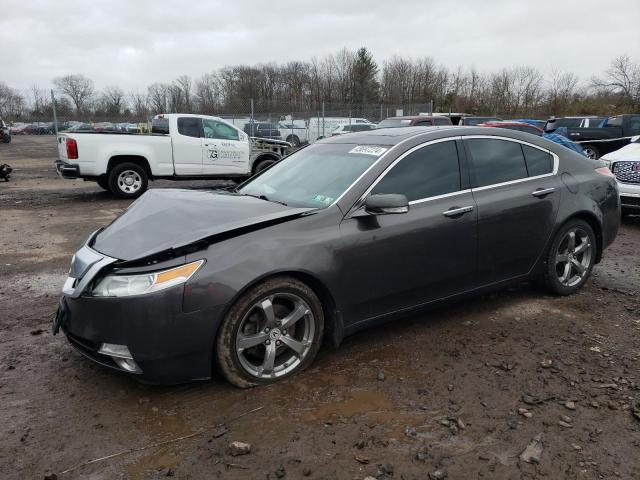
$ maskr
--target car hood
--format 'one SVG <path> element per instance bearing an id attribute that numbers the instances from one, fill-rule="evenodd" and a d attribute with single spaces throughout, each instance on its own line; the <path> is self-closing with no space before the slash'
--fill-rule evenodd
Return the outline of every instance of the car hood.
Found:
<path id="1" fill-rule="evenodd" d="M 199 191 L 174 189 L 153 189 L 148 191 L 136 201 L 120 216 L 95 236 L 90 247 L 101 253 L 120 260 L 128 261 L 140 259 L 166 251 L 178 248 L 222 234 L 228 234 L 235 231 L 239 234 L 248 228 L 252 230 L 295 218 L 315 208 L 294 208 L 248 196 L 224 192 Z"/>
<path id="2" fill-rule="evenodd" d="M 615 161 L 623 159 L 628 160 L 640 160 L 640 143 L 631 143 L 617 150 L 602 156 L 601 159 L 609 161 Z"/>

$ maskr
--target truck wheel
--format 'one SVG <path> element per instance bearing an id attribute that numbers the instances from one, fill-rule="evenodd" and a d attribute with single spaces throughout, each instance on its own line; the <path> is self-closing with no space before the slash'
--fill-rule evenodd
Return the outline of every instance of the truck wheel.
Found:
<path id="1" fill-rule="evenodd" d="M 286 141 L 290 143 L 294 148 L 298 148 L 300 146 L 300 142 L 299 138 L 295 135 L 291 135 L 286 138 Z"/>
<path id="2" fill-rule="evenodd" d="M 146 171 L 140 166 L 134 163 L 127 162 L 118 164 L 109 172 L 108 179 L 109 189 L 116 197 L 128 199 L 136 198 L 146 191 L 148 184 L 148 179 Z"/>
<path id="3" fill-rule="evenodd" d="M 264 159 L 256 162 L 253 167 L 253 173 L 254 175 L 258 173 L 259 173 L 277 162 L 277 160 L 270 158 L 266 159 Z"/>
<path id="4" fill-rule="evenodd" d="M 598 149 L 595 146 L 586 144 L 582 147 L 584 155 L 593 160 L 600 158 L 600 153 Z"/>
<path id="5" fill-rule="evenodd" d="M 111 190 L 110 189 L 109 187 L 108 178 L 105 176 L 101 177 L 99 177 L 96 181 L 97 184 L 103 189 L 107 191 Z"/>

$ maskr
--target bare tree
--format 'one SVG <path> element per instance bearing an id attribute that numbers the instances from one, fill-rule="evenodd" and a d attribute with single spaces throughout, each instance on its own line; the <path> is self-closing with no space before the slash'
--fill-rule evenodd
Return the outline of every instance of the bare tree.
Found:
<path id="1" fill-rule="evenodd" d="M 24 114 L 25 108 L 25 104 L 23 96 L 17 91 L 7 86 L 4 82 L 0 82 L 0 117 L 9 118 L 18 118 Z"/>
<path id="2" fill-rule="evenodd" d="M 592 78 L 592 85 L 597 88 L 608 90 L 620 96 L 624 103 L 628 104 L 632 109 L 640 106 L 640 65 L 633 62 L 628 55 L 621 55 L 613 60 L 608 70 L 604 79 L 596 78 Z"/>
<path id="3" fill-rule="evenodd" d="M 102 94 L 101 99 L 102 108 L 107 115 L 114 116 L 120 115 L 126 107 L 125 95 L 122 89 L 113 86 L 111 87 L 107 87 Z"/>
<path id="4" fill-rule="evenodd" d="M 81 115 L 87 111 L 88 103 L 94 94 L 94 84 L 92 80 L 80 74 L 75 74 L 56 78 L 53 81 L 59 91 L 69 96 L 75 105 L 77 112 Z"/>
<path id="5" fill-rule="evenodd" d="M 579 80 L 577 76 L 570 72 L 563 72 L 553 68 L 551 76 L 550 86 L 547 92 L 549 113 L 558 116 L 567 114 L 567 109 L 575 94 L 575 90 L 578 84 Z"/>

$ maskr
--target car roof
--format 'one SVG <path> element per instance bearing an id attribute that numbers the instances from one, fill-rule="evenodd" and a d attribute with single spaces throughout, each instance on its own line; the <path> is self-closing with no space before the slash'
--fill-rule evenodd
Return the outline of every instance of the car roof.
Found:
<path id="1" fill-rule="evenodd" d="M 315 143 L 343 143 L 369 145 L 395 145 L 407 139 L 430 133 L 437 133 L 449 129 L 458 128 L 453 126 L 433 127 L 410 126 L 412 127 L 388 128 L 380 128 L 372 130 L 351 133 L 347 136 L 328 137 Z"/>
<path id="2" fill-rule="evenodd" d="M 373 130 L 351 133 L 347 135 L 328 137 L 317 141 L 316 144 L 345 144 L 368 145 L 380 145 L 393 146 L 412 139 L 421 142 L 449 137 L 475 135 L 505 137 L 534 144 L 553 151 L 557 144 L 542 139 L 542 137 L 533 136 L 529 133 L 501 128 L 472 126 L 439 126 L 432 127 L 413 126 L 411 127 L 389 128 L 380 128 Z"/>
<path id="3" fill-rule="evenodd" d="M 412 116 L 404 116 L 388 117 L 384 120 L 392 119 L 390 120 L 409 120 L 428 119 L 443 118 L 443 116 L 429 116 L 419 115 L 416 115 Z"/>

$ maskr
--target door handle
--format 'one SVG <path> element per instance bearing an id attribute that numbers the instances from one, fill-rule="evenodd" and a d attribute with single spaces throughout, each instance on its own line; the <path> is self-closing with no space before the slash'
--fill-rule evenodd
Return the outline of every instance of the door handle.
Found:
<path id="1" fill-rule="evenodd" d="M 547 188 L 545 189 L 538 189 L 533 192 L 532 193 L 533 196 L 538 197 L 543 197 L 554 192 L 556 188 Z"/>
<path id="2" fill-rule="evenodd" d="M 467 206 L 463 207 L 453 207 L 450 209 L 442 213 L 446 217 L 453 217 L 465 214 L 466 213 L 473 211 L 474 206 Z"/>

